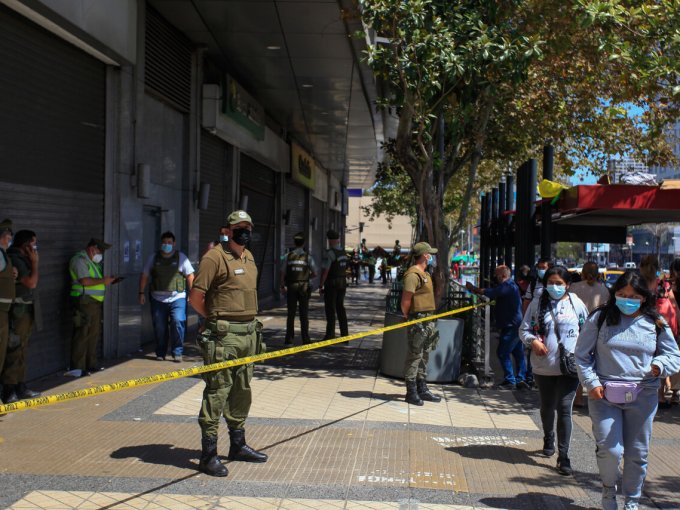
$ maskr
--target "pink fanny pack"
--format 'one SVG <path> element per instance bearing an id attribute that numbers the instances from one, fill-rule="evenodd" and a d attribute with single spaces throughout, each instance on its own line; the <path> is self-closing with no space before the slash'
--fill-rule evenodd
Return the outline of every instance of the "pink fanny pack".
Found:
<path id="1" fill-rule="evenodd" d="M 642 386 L 636 383 L 630 382 L 620 382 L 613 381 L 604 383 L 604 397 L 610 402 L 618 404 L 625 404 L 634 402 L 639 394 L 642 390 Z"/>

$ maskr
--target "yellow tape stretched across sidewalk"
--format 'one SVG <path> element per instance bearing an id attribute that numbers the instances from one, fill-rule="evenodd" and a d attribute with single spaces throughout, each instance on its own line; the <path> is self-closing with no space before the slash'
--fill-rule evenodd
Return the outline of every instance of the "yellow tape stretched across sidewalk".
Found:
<path id="1" fill-rule="evenodd" d="M 434 315 L 372 330 L 365 332 L 357 333 L 329 340 L 324 340 L 308 344 L 226 361 L 207 365 L 187 368 L 131 380 L 101 385 L 94 387 L 24 400 L 9 404 L 0 405 L 0 414 L 20 411 L 32 408 L 54 404 L 70 400 L 89 397 L 145 385 L 154 384 L 166 381 L 195 375 L 294 354 L 301 352 L 320 348 L 398 329 L 415 324 L 461 313 L 492 303 L 481 303 Z"/>

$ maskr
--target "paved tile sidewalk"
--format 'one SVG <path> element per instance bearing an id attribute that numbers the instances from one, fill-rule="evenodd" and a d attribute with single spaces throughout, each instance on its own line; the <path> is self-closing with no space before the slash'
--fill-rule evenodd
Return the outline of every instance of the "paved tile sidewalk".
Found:
<path id="1" fill-rule="evenodd" d="M 441 509 L 445 508 L 574 509 L 598 508 L 599 489 L 589 417 L 577 409 L 571 455 L 577 473 L 574 478 L 561 477 L 554 469 L 554 460 L 537 455 L 542 443 L 537 411 L 537 394 L 464 389 L 456 385 L 431 385 L 444 401 L 415 408 L 403 402 L 403 382 L 378 375 L 380 336 L 273 360 L 256 367 L 253 383 L 254 400 L 247 426 L 247 442 L 271 455 L 267 464 L 227 463 L 231 474 L 225 479 L 213 479 L 195 471 L 200 453 L 200 432 L 196 422 L 203 384 L 199 378 L 186 378 L 10 414 L 0 419 L 0 508 L 67 508 L 262 509 Z M 680 464 L 680 427 L 678 408 L 661 412 L 657 420 L 644 508 L 680 508 Z M 177 364 L 153 361 L 151 354 L 124 360 L 90 378 L 72 380 L 55 376 L 40 382 L 51 394 L 173 370 Z M 382 326 L 385 287 L 364 284 L 347 292 L 351 334 Z M 285 308 L 262 312 L 268 344 L 272 349 L 283 348 Z M 325 327 L 322 303 L 315 298 L 310 309 L 312 338 L 322 338 Z M 224 456 L 229 448 L 226 426 L 220 430 L 219 452 Z M 200 362 L 196 350 L 185 358 L 185 366 Z"/>

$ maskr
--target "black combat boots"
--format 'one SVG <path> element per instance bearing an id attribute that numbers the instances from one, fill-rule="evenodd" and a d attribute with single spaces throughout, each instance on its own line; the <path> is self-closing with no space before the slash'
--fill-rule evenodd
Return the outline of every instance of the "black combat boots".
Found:
<path id="1" fill-rule="evenodd" d="M 441 401 L 441 397 L 435 395 L 431 392 L 426 384 L 426 382 L 423 378 L 423 380 L 417 380 L 416 385 L 418 394 L 421 400 L 425 401 L 434 402 L 436 403 Z"/>
<path id="2" fill-rule="evenodd" d="M 238 461 L 262 463 L 267 461 L 268 457 L 267 455 L 253 449 L 246 444 L 244 429 L 229 429 L 230 437 L 230 449 L 227 458 L 231 461 Z"/>
<path id="3" fill-rule="evenodd" d="M 228 469 L 220 461 L 217 455 L 217 437 L 204 437 L 202 439 L 202 451 L 199 463 L 199 471 L 211 476 L 220 477 L 226 477 L 228 474 Z"/>
<path id="4" fill-rule="evenodd" d="M 423 401 L 420 397 L 417 389 L 416 382 L 411 380 L 406 380 L 406 394 L 405 401 L 410 404 L 420 406 L 424 405 Z"/>
<path id="5" fill-rule="evenodd" d="M 16 393 L 19 398 L 23 400 L 26 399 L 36 398 L 42 395 L 40 392 L 33 391 L 26 386 L 25 382 L 21 382 L 16 385 Z"/>
<path id="6" fill-rule="evenodd" d="M 10 384 L 5 384 L 2 396 L 3 401 L 7 404 L 18 402 L 20 399 L 17 394 L 16 385 Z"/>

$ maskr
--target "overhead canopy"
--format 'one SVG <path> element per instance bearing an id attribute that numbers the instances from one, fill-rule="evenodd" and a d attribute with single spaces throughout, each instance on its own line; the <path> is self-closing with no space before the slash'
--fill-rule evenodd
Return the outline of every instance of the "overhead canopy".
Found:
<path id="1" fill-rule="evenodd" d="M 660 186 L 618 185 L 579 185 L 563 191 L 557 206 L 557 212 L 553 214 L 552 221 L 559 225 L 565 225 L 595 227 L 623 227 L 648 223 L 680 222 L 680 189 L 665 189 Z"/>

